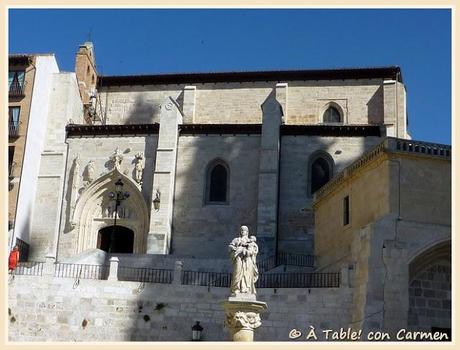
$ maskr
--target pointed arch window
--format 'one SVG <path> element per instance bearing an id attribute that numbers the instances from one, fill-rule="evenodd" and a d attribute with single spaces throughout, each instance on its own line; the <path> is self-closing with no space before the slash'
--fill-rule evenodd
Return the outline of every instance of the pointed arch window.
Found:
<path id="1" fill-rule="evenodd" d="M 207 169 L 206 180 L 206 198 L 205 202 L 208 204 L 228 204 L 229 186 L 229 169 L 227 165 L 224 161 L 220 160 L 216 160 L 211 163 Z"/>
<path id="2" fill-rule="evenodd" d="M 333 174 L 334 163 L 332 157 L 328 153 L 321 151 L 316 152 L 311 156 L 309 164 L 309 192 L 311 196 L 318 190 L 322 187 L 332 178 Z"/>
<path id="3" fill-rule="evenodd" d="M 326 110 L 323 115 L 323 123 L 341 123 L 342 121 L 341 114 L 337 108 L 332 106 L 329 106 Z"/>

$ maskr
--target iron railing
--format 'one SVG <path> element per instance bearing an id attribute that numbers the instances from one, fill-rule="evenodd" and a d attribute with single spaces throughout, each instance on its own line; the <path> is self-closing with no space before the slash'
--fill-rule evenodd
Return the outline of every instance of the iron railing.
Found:
<path id="1" fill-rule="evenodd" d="M 55 263 L 55 277 L 73 278 L 80 279 L 107 279 L 109 271 L 109 265 L 91 265 L 79 264 L 59 263 Z"/>
<path id="2" fill-rule="evenodd" d="M 293 266 L 312 267 L 314 266 L 314 256 L 312 255 L 308 255 L 289 253 L 279 252 L 278 255 L 278 265 L 289 265 Z"/>
<path id="3" fill-rule="evenodd" d="M 340 273 L 274 273 L 276 274 L 261 273 L 256 284 L 256 288 L 336 288 L 340 287 Z M 228 273 L 207 272 L 197 271 L 183 271 L 182 278 L 182 285 L 193 285 L 213 287 L 229 287 L 231 283 L 232 274 Z"/>
<path id="4" fill-rule="evenodd" d="M 15 269 L 13 273 L 16 275 L 43 276 L 43 262 L 37 262 L 29 261 L 27 262 L 19 262 Z"/>
<path id="5" fill-rule="evenodd" d="M 23 85 L 22 85 L 18 82 L 12 82 L 9 88 L 9 96 L 24 96 L 24 92 Z"/>
<path id="6" fill-rule="evenodd" d="M 221 287 L 229 287 L 231 282 L 232 274 L 230 273 L 206 272 L 198 271 L 183 271 L 182 275 L 182 279 L 181 283 L 184 285 L 191 285 Z"/>
<path id="7" fill-rule="evenodd" d="M 282 252 L 278 252 L 277 256 L 271 256 L 258 262 L 257 265 L 260 272 L 265 272 L 274 268 L 281 265 L 285 265 L 307 267 L 314 267 L 314 260 L 315 260 L 313 255 L 309 255 L 290 253 Z"/>
<path id="8" fill-rule="evenodd" d="M 9 136 L 11 136 L 15 137 L 19 136 L 19 124 L 15 123 L 9 123 Z"/>
<path id="9" fill-rule="evenodd" d="M 257 282 L 256 283 L 256 288 L 336 288 L 340 287 L 340 273 L 277 273 L 273 274 L 260 274 Z"/>
<path id="10" fill-rule="evenodd" d="M 121 281 L 148 282 L 146 283 L 161 283 L 168 284 L 172 283 L 172 270 L 164 269 L 138 268 L 133 268 L 129 267 L 119 266 L 118 269 L 118 280 Z"/>

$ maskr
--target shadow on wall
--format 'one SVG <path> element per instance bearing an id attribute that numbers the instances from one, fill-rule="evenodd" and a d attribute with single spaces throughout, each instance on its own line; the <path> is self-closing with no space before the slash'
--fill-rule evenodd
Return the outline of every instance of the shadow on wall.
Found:
<path id="1" fill-rule="evenodd" d="M 383 86 L 380 86 L 369 100 L 367 103 L 368 124 L 381 124 L 384 122 L 383 99 Z"/>
<path id="2" fill-rule="evenodd" d="M 342 163 L 341 159 L 334 155 L 335 142 L 324 138 L 307 136 L 289 136 L 285 135 L 282 139 L 281 147 L 279 208 L 279 238 L 278 246 L 280 251 L 301 254 L 313 254 L 314 236 L 314 213 L 312 208 L 313 200 L 313 196 L 311 193 L 311 156 L 320 151 L 324 152 L 329 155 L 334 161 L 332 172 L 332 177 L 336 174 Z"/>
<path id="3" fill-rule="evenodd" d="M 179 140 L 176 178 L 175 189 L 171 253 L 204 258 L 228 258 L 228 244 L 238 233 L 241 225 L 248 225 L 251 234 L 255 235 L 257 230 L 257 210 L 261 137 L 256 134 L 198 134 L 194 135 L 182 135 Z M 206 197 L 210 195 L 209 187 L 210 177 L 207 171 L 213 170 L 208 166 L 217 160 L 222 161 L 227 169 L 228 182 L 226 200 L 222 202 L 213 202 Z M 274 98 L 274 88 L 266 99 Z"/>
<path id="4" fill-rule="evenodd" d="M 125 120 L 124 119 L 124 124 L 143 124 L 154 123 L 159 122 L 160 110 L 160 104 L 151 99 L 146 99 L 142 94 L 138 94 L 136 98 L 132 109 L 130 109 L 129 114 Z"/>
<path id="5" fill-rule="evenodd" d="M 138 92 L 133 107 L 129 110 L 129 114 L 124 120 L 124 124 L 142 124 L 159 123 L 160 119 L 161 106 L 162 100 L 158 98 L 155 99 Z M 183 92 L 182 90 L 175 99 L 182 108 L 183 104 Z M 173 93 L 172 96 L 174 98 L 175 93 Z"/>

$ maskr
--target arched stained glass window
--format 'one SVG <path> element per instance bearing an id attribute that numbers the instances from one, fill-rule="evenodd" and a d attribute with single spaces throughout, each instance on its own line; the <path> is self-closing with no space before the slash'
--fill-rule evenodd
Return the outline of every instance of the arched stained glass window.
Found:
<path id="1" fill-rule="evenodd" d="M 214 161 L 208 168 L 207 175 L 206 198 L 206 203 L 219 203 L 223 204 L 228 202 L 229 177 L 229 173 L 227 165 L 222 161 Z"/>

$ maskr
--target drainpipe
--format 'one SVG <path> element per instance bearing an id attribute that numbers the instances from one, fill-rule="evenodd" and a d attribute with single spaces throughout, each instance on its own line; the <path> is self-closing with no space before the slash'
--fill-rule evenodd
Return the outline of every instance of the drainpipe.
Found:
<path id="1" fill-rule="evenodd" d="M 62 215 L 65 196 L 65 186 L 67 178 L 67 172 L 69 153 L 69 147 L 68 140 L 66 135 L 65 143 L 66 147 L 64 167 L 62 179 L 61 192 L 61 202 L 58 211 L 58 228 L 53 240 L 53 250 L 51 254 L 55 259 L 56 262 L 57 260 L 58 249 L 59 239 L 60 233 L 63 232 L 62 221 Z"/>
<path id="2" fill-rule="evenodd" d="M 281 148 L 282 144 L 281 139 L 281 124 L 280 123 L 279 128 L 279 138 L 278 143 L 279 141 L 278 154 L 278 171 L 277 192 L 277 223 L 276 227 L 275 248 L 275 266 L 278 266 L 278 243 L 279 239 L 280 223 L 280 187 L 281 165 Z"/>
<path id="3" fill-rule="evenodd" d="M 400 137 L 399 132 L 399 125 L 398 106 L 398 80 L 400 72 L 399 73 L 399 69 L 396 73 L 395 80 L 395 108 L 396 126 L 396 137 Z"/>

